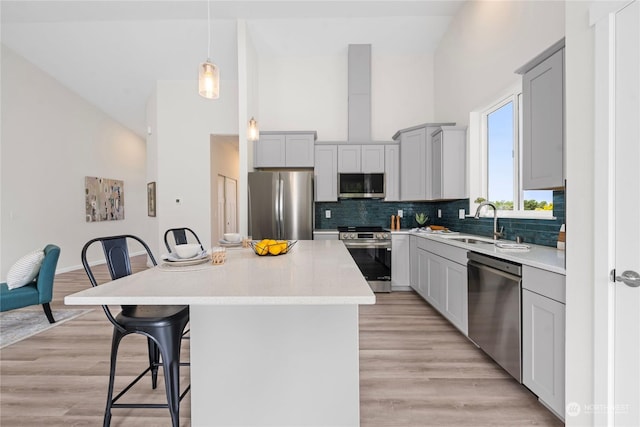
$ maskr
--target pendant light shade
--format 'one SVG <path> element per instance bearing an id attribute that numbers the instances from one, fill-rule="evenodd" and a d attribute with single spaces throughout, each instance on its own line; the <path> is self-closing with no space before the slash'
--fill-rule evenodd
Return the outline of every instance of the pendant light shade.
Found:
<path id="1" fill-rule="evenodd" d="M 208 99 L 218 99 L 220 87 L 219 78 L 219 68 L 210 61 L 211 33 L 210 0 L 208 0 L 207 3 L 208 43 L 207 60 L 200 64 L 198 76 L 199 86 L 199 95 Z"/>
<path id="2" fill-rule="evenodd" d="M 256 142 L 259 138 L 259 130 L 257 121 L 252 117 L 249 121 L 247 132 L 247 140 Z"/>
<path id="3" fill-rule="evenodd" d="M 219 68 L 208 59 L 199 65 L 199 94 L 203 97 L 209 99 L 219 99 Z"/>

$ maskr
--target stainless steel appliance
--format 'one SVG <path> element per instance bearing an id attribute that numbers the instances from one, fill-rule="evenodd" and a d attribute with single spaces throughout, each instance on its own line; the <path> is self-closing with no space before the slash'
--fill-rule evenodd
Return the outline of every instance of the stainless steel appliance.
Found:
<path id="1" fill-rule="evenodd" d="M 339 173 L 338 178 L 338 196 L 341 198 L 385 198 L 385 184 L 384 173 Z"/>
<path id="2" fill-rule="evenodd" d="M 266 238 L 311 240 L 313 231 L 313 171 L 287 171 L 265 172 L 260 171 L 248 173 L 248 187 L 249 233 L 253 239 L 261 239 Z"/>
<path id="3" fill-rule="evenodd" d="M 519 382 L 522 382 L 521 367 L 521 265 L 472 252 L 468 252 L 468 326 L 469 338 Z"/>
<path id="4" fill-rule="evenodd" d="M 368 227 L 338 227 L 339 234 L 339 238 L 345 245 L 365 278 L 374 292 L 391 292 L 391 234 L 386 230 L 381 227 Z"/>

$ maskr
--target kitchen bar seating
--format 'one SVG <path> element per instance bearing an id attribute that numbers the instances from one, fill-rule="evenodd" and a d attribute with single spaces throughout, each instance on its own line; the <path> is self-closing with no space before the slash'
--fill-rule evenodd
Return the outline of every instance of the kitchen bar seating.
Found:
<path id="1" fill-rule="evenodd" d="M 190 385 L 180 395 L 179 379 L 181 338 L 189 319 L 189 306 L 159 305 L 123 305 L 121 312 L 114 316 L 107 305 L 102 306 L 108 319 L 114 326 L 110 362 L 110 371 L 107 401 L 104 418 L 104 426 L 110 426 L 112 408 L 169 408 L 173 427 L 179 426 L 179 408 L 180 402 L 189 390 Z M 137 237 L 130 234 L 92 239 L 84 245 L 81 256 L 83 265 L 93 287 L 99 286 L 87 259 L 87 252 L 94 243 L 101 243 L 107 265 L 112 281 L 132 274 L 128 245 L 133 240 L 143 246 L 155 267 L 156 261 L 147 244 Z M 147 336 L 149 356 L 149 366 L 114 398 L 113 395 L 118 347 L 122 338 L 133 333 Z M 153 390 L 157 385 L 157 375 L 160 364 L 163 368 L 167 400 L 167 404 L 131 403 L 116 403 L 126 392 L 149 372 L 151 372 Z"/>
<path id="2" fill-rule="evenodd" d="M 165 232 L 164 237 L 164 243 L 169 253 L 174 252 L 174 248 L 170 245 L 169 240 L 169 234 L 173 234 L 174 245 L 185 244 L 189 243 L 189 237 L 186 232 L 190 233 L 200 246 L 202 251 L 204 248 L 200 240 L 195 232 L 189 228 L 183 227 L 181 228 L 175 228 L 169 229 Z"/>

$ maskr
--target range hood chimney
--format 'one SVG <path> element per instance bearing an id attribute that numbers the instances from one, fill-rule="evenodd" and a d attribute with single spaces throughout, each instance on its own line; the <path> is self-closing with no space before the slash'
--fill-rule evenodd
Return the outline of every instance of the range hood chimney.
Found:
<path id="1" fill-rule="evenodd" d="M 371 44 L 350 44 L 348 47 L 348 142 L 357 143 L 366 143 L 371 141 Z"/>

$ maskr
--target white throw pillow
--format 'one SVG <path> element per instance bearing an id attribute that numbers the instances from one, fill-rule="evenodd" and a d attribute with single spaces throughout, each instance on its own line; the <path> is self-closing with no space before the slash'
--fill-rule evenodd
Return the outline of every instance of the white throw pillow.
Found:
<path id="1" fill-rule="evenodd" d="M 21 287 L 33 281 L 33 279 L 37 276 L 44 258 L 44 250 L 35 250 L 19 259 L 10 269 L 7 275 L 7 285 L 9 289 L 13 289 Z"/>

